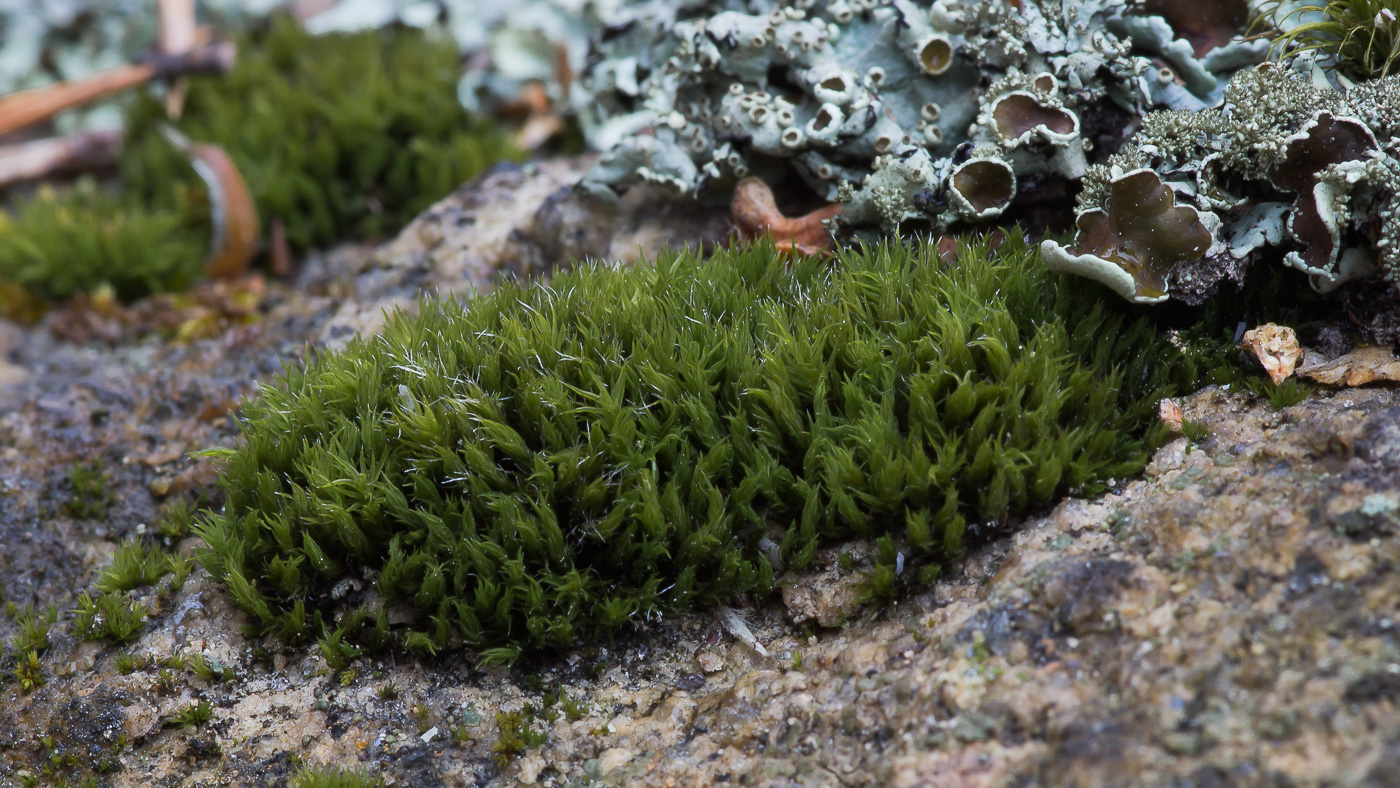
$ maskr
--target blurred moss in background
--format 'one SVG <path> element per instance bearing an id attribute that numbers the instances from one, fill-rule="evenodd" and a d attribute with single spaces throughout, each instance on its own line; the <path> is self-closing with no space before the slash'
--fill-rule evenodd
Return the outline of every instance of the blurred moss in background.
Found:
<path id="1" fill-rule="evenodd" d="M 353 33 L 309 34 L 289 17 L 277 16 L 239 39 L 239 60 L 230 75 L 192 78 L 181 118 L 172 121 L 154 92 L 137 94 L 126 109 L 126 148 L 118 167 L 119 185 L 90 182 L 62 191 L 42 190 L 33 203 L 21 204 L 0 228 L 0 281 L 45 299 L 60 299 L 109 284 L 124 300 L 185 287 L 199 277 L 211 227 L 207 190 L 186 157 L 158 132 L 166 122 L 197 142 L 223 147 L 245 177 L 266 231 L 279 219 L 292 253 L 343 241 L 381 238 L 398 230 L 423 209 L 496 162 L 524 156 L 492 121 L 470 116 L 458 103 L 456 90 L 460 69 L 457 47 L 445 34 L 403 27 Z"/>

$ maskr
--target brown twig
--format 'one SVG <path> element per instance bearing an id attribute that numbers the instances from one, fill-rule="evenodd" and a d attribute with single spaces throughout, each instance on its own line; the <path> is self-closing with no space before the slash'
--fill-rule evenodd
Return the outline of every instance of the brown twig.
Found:
<path id="1" fill-rule="evenodd" d="M 121 130 L 103 130 L 0 147 L 0 187 L 23 181 L 35 180 L 57 174 L 102 169 L 116 164 L 122 148 L 123 136 Z"/>
<path id="2" fill-rule="evenodd" d="M 162 55 L 171 56 L 191 51 L 197 46 L 199 35 L 196 21 L 194 0 L 159 0 L 159 50 Z M 171 81 L 166 99 L 166 106 L 169 117 L 178 118 L 181 113 L 188 84 L 186 79 L 180 78 Z"/>
<path id="3" fill-rule="evenodd" d="M 0 136 L 42 121 L 63 111 L 95 102 L 125 90 L 147 83 L 154 79 L 196 73 L 225 73 L 232 67 L 235 51 L 232 43 L 218 43 L 177 55 L 157 57 L 141 64 L 130 64 L 103 71 L 84 78 L 19 92 L 0 99 Z"/>

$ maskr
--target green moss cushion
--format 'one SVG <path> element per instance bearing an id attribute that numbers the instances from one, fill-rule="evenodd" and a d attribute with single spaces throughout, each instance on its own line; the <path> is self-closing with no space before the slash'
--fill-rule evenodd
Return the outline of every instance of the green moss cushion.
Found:
<path id="1" fill-rule="evenodd" d="M 931 245 L 887 245 L 787 267 L 768 245 L 714 256 L 669 255 L 637 269 L 584 264 L 545 287 L 511 285 L 471 303 L 425 300 L 417 317 L 399 315 L 382 334 L 288 372 L 243 410 L 246 447 L 228 454 L 226 511 L 204 522 L 204 564 L 264 627 L 295 637 L 318 634 L 329 657 L 349 659 L 361 644 L 400 642 L 424 652 L 462 643 L 508 661 L 524 651 L 569 647 L 673 610 L 769 593 L 775 583 L 770 541 L 786 566 L 802 567 L 826 543 L 854 536 L 888 537 L 886 583 L 895 580 L 896 545 L 913 566 L 958 556 L 970 532 L 1141 469 L 1146 459 L 1144 434 L 1173 368 L 1186 381 L 1193 368 L 1144 321 L 1130 322 L 1093 292 L 1048 272 L 1017 234 L 997 252 L 964 247 L 956 265 L 944 265 Z M 388 606 L 413 610 L 412 626 L 391 627 Z"/>

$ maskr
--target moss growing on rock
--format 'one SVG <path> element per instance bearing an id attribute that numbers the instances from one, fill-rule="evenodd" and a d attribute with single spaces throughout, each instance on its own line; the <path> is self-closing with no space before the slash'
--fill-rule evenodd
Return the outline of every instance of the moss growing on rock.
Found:
<path id="1" fill-rule="evenodd" d="M 62 193 L 45 187 L 12 216 L 0 213 L 0 279 L 42 297 L 59 299 L 109 284 L 121 298 L 132 298 L 152 292 L 183 288 L 199 276 L 206 242 L 200 233 L 188 226 L 180 213 L 172 210 L 148 210 L 134 204 L 128 197 L 106 193 L 89 179 Z"/>
<path id="2" fill-rule="evenodd" d="M 203 564 L 268 631 L 322 631 L 322 651 L 348 662 L 362 645 L 397 643 L 428 653 L 462 641 L 494 660 L 604 636 L 632 623 L 689 606 L 723 604 L 742 591 L 763 596 L 774 587 L 774 561 L 801 568 L 823 543 L 853 536 L 898 538 L 897 563 L 928 565 L 963 553 L 966 537 L 1070 491 L 1089 495 L 1142 468 L 1148 454 L 1144 434 L 1173 375 L 1190 384 L 1196 367 L 1143 320 L 1133 321 L 1077 283 L 1049 274 L 1018 234 L 993 255 L 983 247 L 963 247 L 957 265 L 943 266 L 931 245 L 886 245 L 786 267 L 767 245 L 704 260 L 686 253 L 630 270 L 586 264 L 540 288 L 509 285 L 470 304 L 425 301 L 418 317 L 398 316 L 377 336 L 288 372 L 243 410 L 246 447 L 227 454 L 225 511 L 202 522 Z M 410 627 L 391 628 L 387 609 L 400 604 L 417 612 Z"/>
<path id="3" fill-rule="evenodd" d="M 192 78 L 183 114 L 174 125 L 192 140 L 224 147 L 243 174 L 266 226 L 275 218 L 284 221 L 287 240 L 294 251 L 359 237 L 372 237 L 394 232 L 427 206 L 496 162 L 521 156 L 504 132 L 486 120 L 472 118 L 458 103 L 456 88 L 460 70 L 457 48 L 448 37 L 408 28 L 313 36 L 288 17 L 276 17 L 264 31 L 240 40 L 240 59 L 228 76 Z M 129 151 L 121 163 L 122 180 L 154 206 L 179 207 L 186 193 L 201 187 L 185 157 L 156 132 L 156 126 L 167 121 L 163 104 L 146 95 L 128 112 Z"/>
<path id="4" fill-rule="evenodd" d="M 290 788 L 383 788 L 384 784 L 383 780 L 364 771 L 326 767 L 306 768 L 298 772 L 288 783 Z"/>

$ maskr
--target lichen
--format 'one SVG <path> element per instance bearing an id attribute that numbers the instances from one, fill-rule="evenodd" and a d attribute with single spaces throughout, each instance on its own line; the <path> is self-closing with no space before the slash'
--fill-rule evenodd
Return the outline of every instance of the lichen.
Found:
<path id="1" fill-rule="evenodd" d="M 727 0 L 711 0 L 672 20 L 655 6 L 643 6 L 600 40 L 581 83 L 596 102 L 582 117 L 592 142 L 606 152 L 583 186 L 606 200 L 636 183 L 653 183 L 694 195 L 726 191 L 743 177 L 794 170 L 820 198 L 844 205 L 833 230 L 847 235 L 874 228 L 885 234 L 913 228 L 936 230 L 996 218 L 1015 200 L 1034 201 L 1048 179 L 1078 180 L 1094 156 L 1101 162 L 1143 114 L 1157 107 L 1201 110 L 1217 102 L 1230 73 L 1263 60 L 1269 42 L 1240 38 L 1248 18 L 1244 1 L 1178 4 L 1069 0 L 935 2 L 856 0 L 775 3 L 764 13 Z"/>
<path id="2" fill-rule="evenodd" d="M 1199 113 L 1165 112 L 1148 114 L 1139 133 L 1105 166 L 1089 168 L 1079 202 L 1079 236 L 1070 249 L 1048 240 L 1043 247 L 1047 260 L 1113 285 L 1124 275 L 1137 276 L 1130 266 L 1101 252 L 1103 245 L 1087 233 L 1086 220 L 1111 208 L 1114 190 L 1126 171 L 1154 173 L 1184 208 L 1194 212 L 1209 235 L 1207 244 L 1188 255 L 1170 255 L 1154 279 L 1154 301 L 1170 296 L 1198 304 L 1225 280 L 1242 281 L 1249 266 L 1271 254 L 1304 273 L 1318 292 L 1330 292 L 1345 283 L 1379 275 L 1400 284 L 1400 201 L 1400 164 L 1394 144 L 1400 131 L 1400 76 L 1377 79 L 1340 90 L 1314 81 L 1309 68 L 1295 69 L 1269 64 L 1237 75 L 1226 90 L 1221 107 Z M 1145 302 L 1144 293 L 1113 287 L 1126 297 Z M 1168 233 L 1167 242 L 1185 238 Z"/>

